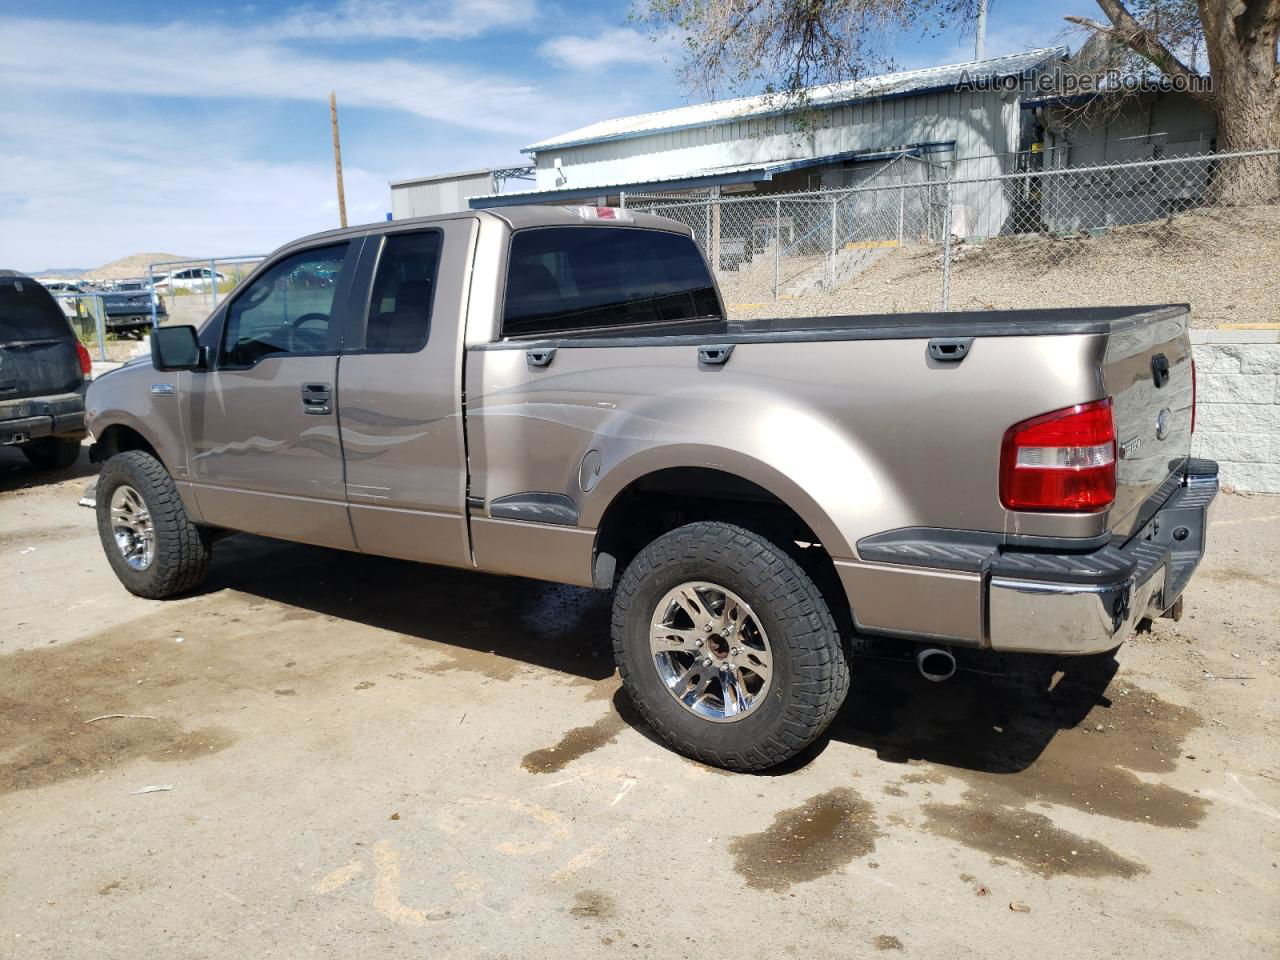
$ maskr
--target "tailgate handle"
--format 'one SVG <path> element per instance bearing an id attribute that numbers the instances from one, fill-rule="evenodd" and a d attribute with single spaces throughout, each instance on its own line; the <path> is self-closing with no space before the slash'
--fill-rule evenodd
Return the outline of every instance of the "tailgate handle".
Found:
<path id="1" fill-rule="evenodd" d="M 1167 384 L 1170 378 L 1169 366 L 1169 362 L 1167 358 L 1164 354 L 1156 354 L 1151 361 L 1152 376 L 1154 384 L 1157 389 L 1161 388 Z"/>
<path id="2" fill-rule="evenodd" d="M 541 348 L 539 349 L 531 349 L 526 352 L 527 363 L 533 367 L 546 367 L 550 365 L 556 354 L 556 348 Z"/>
<path id="3" fill-rule="evenodd" d="M 724 365 L 729 360 L 734 348 L 735 344 L 725 344 L 721 345 L 706 345 L 698 348 L 698 363 L 715 366 Z"/>
<path id="4" fill-rule="evenodd" d="M 934 361 L 950 363 L 962 361 L 968 353 L 974 338 L 970 337 L 959 337 L 955 338 L 933 338 L 928 343 L 928 354 Z"/>

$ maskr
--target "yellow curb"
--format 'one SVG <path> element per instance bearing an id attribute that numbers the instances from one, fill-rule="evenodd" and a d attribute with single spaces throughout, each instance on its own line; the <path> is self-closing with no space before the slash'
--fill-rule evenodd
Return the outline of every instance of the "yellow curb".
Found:
<path id="1" fill-rule="evenodd" d="M 895 248 L 901 246 L 898 240 L 886 240 L 883 241 L 848 242 L 844 245 L 844 249 L 848 250 L 863 249 L 890 248 Z"/>
<path id="2" fill-rule="evenodd" d="M 1220 324 L 1216 329 L 1223 330 L 1280 330 L 1280 323 L 1274 322 L 1262 322 L 1258 323 L 1238 323 Z"/>

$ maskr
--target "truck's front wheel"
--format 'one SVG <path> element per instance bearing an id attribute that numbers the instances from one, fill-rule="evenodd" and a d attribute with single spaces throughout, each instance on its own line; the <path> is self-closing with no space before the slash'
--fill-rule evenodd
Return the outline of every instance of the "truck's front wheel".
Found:
<path id="1" fill-rule="evenodd" d="M 753 532 L 724 522 L 697 522 L 671 531 L 644 548 L 625 571 L 615 595 L 612 628 L 615 657 L 626 689 L 644 718 L 675 749 L 702 762 L 741 771 L 764 770 L 798 754 L 825 730 L 843 702 L 850 680 L 842 643 L 828 606 L 814 582 L 786 552 Z"/>
<path id="2" fill-rule="evenodd" d="M 101 541 L 109 562 L 122 584 L 132 593 L 150 599 L 164 599 L 193 589 L 205 576 L 211 555 L 209 535 L 189 519 L 171 475 L 153 455 L 136 449 L 112 456 L 103 467 L 96 489 L 96 516 Z"/>

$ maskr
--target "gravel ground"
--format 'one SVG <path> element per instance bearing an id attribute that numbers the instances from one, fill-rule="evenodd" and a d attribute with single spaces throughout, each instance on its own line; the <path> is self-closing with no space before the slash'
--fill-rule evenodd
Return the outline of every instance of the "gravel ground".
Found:
<path id="1" fill-rule="evenodd" d="M 1280 498 L 1222 496 L 1206 560 L 1187 592 L 1187 618 L 1126 643 L 1115 660 L 972 657 L 955 681 L 930 685 L 900 660 L 858 659 L 850 698 L 828 737 L 794 764 L 765 776 L 729 775 L 685 761 L 654 742 L 618 689 L 607 647 L 608 598 L 598 592 L 402 563 L 242 536 L 218 543 L 211 579 L 195 596 L 163 603 L 128 596 L 103 560 L 91 513 L 75 505 L 90 466 L 37 478 L 13 450 L 0 453 L 0 933 L 0 956 L 22 958 L 512 957 L 858 957 L 901 954 L 923 958 L 1274 957 L 1280 954 L 1280 730 L 1277 719 L 1280 595 Z"/>
<path id="2" fill-rule="evenodd" d="M 1190 302 L 1195 327 L 1280 322 L 1280 206 L 1191 211 L 1158 223 L 1118 227 L 1102 235 L 1056 239 L 1047 237 L 1003 238 L 956 248 L 952 269 L 952 309 L 987 309 Z M 772 264 L 754 263 L 740 278 L 729 272 L 720 278 L 730 312 L 736 318 L 914 311 L 940 309 L 942 272 L 940 248 L 909 247 L 889 252 L 865 272 L 832 293 L 772 301 Z M 782 263 L 784 278 L 806 265 Z"/>

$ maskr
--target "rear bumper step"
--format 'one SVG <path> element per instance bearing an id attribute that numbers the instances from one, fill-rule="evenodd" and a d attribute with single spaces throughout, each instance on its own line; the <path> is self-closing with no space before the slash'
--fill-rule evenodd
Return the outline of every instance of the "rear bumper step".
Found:
<path id="1" fill-rule="evenodd" d="M 992 565 L 987 597 L 989 646 L 995 650 L 1065 654 L 1092 654 L 1113 649 L 1131 633 L 1142 619 L 1159 617 L 1174 606 L 1190 580 L 1205 550 L 1209 508 L 1218 492 L 1217 464 L 1198 460 L 1191 465 L 1182 485 L 1127 544 L 1080 555 L 1030 554 L 1008 553 Z"/>

